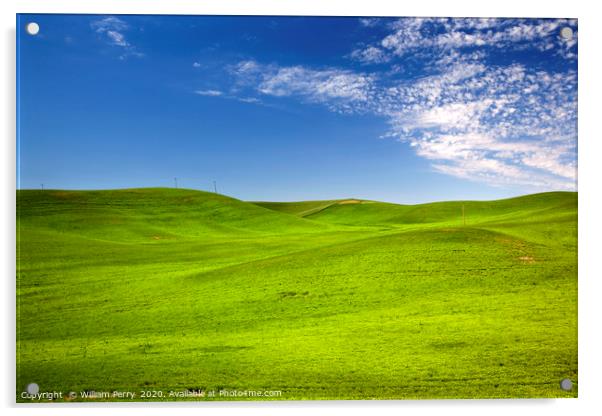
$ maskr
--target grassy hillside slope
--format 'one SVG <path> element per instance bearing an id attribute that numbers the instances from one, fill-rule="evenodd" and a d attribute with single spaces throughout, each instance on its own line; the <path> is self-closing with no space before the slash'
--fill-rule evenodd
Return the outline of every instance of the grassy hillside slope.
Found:
<path id="1" fill-rule="evenodd" d="M 164 188 L 148 188 L 105 191 L 43 191 L 23 190 L 18 193 L 17 207 L 22 224 L 63 232 L 72 232 L 79 235 L 118 240 L 144 241 L 155 237 L 176 238 L 195 237 L 208 234 L 214 235 L 287 233 L 321 231 L 321 227 L 309 221 L 269 210 L 227 196 L 200 191 Z"/>
<path id="2" fill-rule="evenodd" d="M 116 191 L 18 191 L 17 344 L 17 396 L 29 382 L 39 383 L 41 390 L 84 391 L 142 390 L 163 391 L 162 400 L 173 400 L 168 391 L 198 390 L 282 391 L 265 399 L 437 398 L 500 397 L 575 397 L 578 391 L 560 391 L 559 380 L 568 376 L 577 384 L 577 328 L 576 193 L 549 193 L 491 202 L 453 202 L 406 206 L 373 202 L 314 201 L 301 203 L 248 203 L 211 193 L 169 189 L 135 189 Z M 465 206 L 467 225 L 462 226 L 461 205 Z"/>
<path id="3" fill-rule="evenodd" d="M 466 221 L 467 225 L 481 224 L 485 222 L 500 221 L 507 219 L 514 221 L 520 218 L 533 219 L 540 214 L 557 216 L 561 212 L 573 214 L 577 201 L 577 193 L 569 192 L 549 192 L 493 201 L 463 201 L 441 202 L 412 205 L 403 205 L 363 200 L 349 200 L 317 201 L 282 203 L 272 203 L 262 202 L 257 204 L 275 211 L 290 213 L 306 218 L 338 224 L 359 225 L 394 225 L 444 223 L 455 225 L 462 225 L 462 207 L 464 206 Z"/>
<path id="4" fill-rule="evenodd" d="M 253 204 L 276 211 L 295 215 L 303 217 L 316 213 L 340 202 L 337 200 L 325 200 L 323 201 L 311 201 L 289 202 L 253 202 Z"/>

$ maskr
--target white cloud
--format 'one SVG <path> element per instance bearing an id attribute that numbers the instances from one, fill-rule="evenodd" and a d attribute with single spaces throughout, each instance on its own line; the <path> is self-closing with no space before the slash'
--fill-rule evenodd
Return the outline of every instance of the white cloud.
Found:
<path id="1" fill-rule="evenodd" d="M 482 67 L 467 70 L 464 63 L 459 63 L 436 75 L 402 85 L 392 91 L 395 101 L 389 97 L 384 111 L 391 125 L 388 135 L 410 144 L 418 155 L 433 161 L 433 167 L 440 172 L 473 180 L 484 181 L 494 185 L 513 185 L 530 186 L 534 189 L 574 189 L 576 176 L 576 75 L 573 70 L 566 73 L 551 73 L 533 70 L 516 64 L 505 67 Z"/>
<path id="2" fill-rule="evenodd" d="M 436 126 L 440 127 L 446 130 L 461 128 L 468 125 L 477 123 L 480 115 L 491 103 L 490 99 L 485 101 L 462 102 L 458 102 L 447 104 L 437 107 L 430 108 L 418 114 L 415 123 L 413 127 L 417 127 L 426 128 Z"/>
<path id="3" fill-rule="evenodd" d="M 106 33 L 107 37 L 112 41 L 112 44 L 119 46 L 125 47 L 129 46 L 129 44 L 125 39 L 124 35 L 121 33 L 116 31 L 110 30 L 109 29 Z"/>
<path id="4" fill-rule="evenodd" d="M 421 30 L 423 24 L 428 20 L 423 18 L 408 18 L 399 20 L 395 26 L 395 32 L 387 36 L 380 42 L 380 46 L 388 50 L 392 50 L 395 55 L 403 55 L 407 50 L 419 47 L 426 47 L 426 38 L 422 37 Z"/>
<path id="5" fill-rule="evenodd" d="M 520 160 L 527 166 L 550 172 L 558 176 L 573 180 L 576 179 L 577 167 L 574 160 L 562 161 L 562 157 L 572 149 L 566 149 L 566 152 L 559 152 L 559 147 L 553 147 L 551 148 L 538 149 L 542 151 L 528 153 Z"/>
<path id="6" fill-rule="evenodd" d="M 576 46 L 560 40 L 556 33 L 567 24 L 576 28 L 576 22 L 564 20 L 485 19 L 401 19 L 389 25 L 393 32 L 377 43 L 354 50 L 350 57 L 366 64 L 390 62 L 393 69 L 403 65 L 392 60 L 398 57 L 414 55 L 426 69 L 419 72 L 422 76 L 397 76 L 403 67 L 391 72 L 369 73 L 334 68 L 318 69 L 298 65 L 282 67 L 274 64 L 261 64 L 252 60 L 241 62 L 229 69 L 235 80 L 235 88 L 252 93 L 277 97 L 298 97 L 306 101 L 321 103 L 333 111 L 348 113 L 368 113 L 384 117 L 390 126 L 384 137 L 392 137 L 408 145 L 417 155 L 430 161 L 434 170 L 441 173 L 493 185 L 533 190 L 576 189 L 577 77 L 574 61 L 559 60 L 566 65 L 564 69 L 545 71 L 535 65 L 511 64 L 492 64 L 487 55 L 494 48 L 549 50 L 550 44 L 558 50 L 552 52 L 567 58 L 576 53 Z"/>
<path id="7" fill-rule="evenodd" d="M 109 16 L 107 17 L 93 21 L 90 24 L 91 28 L 110 45 L 120 47 L 122 52 L 119 58 L 123 60 L 130 56 L 141 57 L 145 55 L 140 52 L 129 42 L 128 42 L 124 33 L 126 31 L 130 28 L 126 22 L 114 16 Z"/>
<path id="8" fill-rule="evenodd" d="M 113 16 L 109 16 L 98 20 L 91 22 L 91 26 L 96 32 L 100 33 L 104 33 L 108 31 L 124 31 L 129 28 L 128 24 L 122 20 Z"/>
<path id="9" fill-rule="evenodd" d="M 384 50 L 380 48 L 372 46 L 367 47 L 362 49 L 357 49 L 353 51 L 349 56 L 354 59 L 363 63 L 383 63 L 389 60 Z"/>
<path id="10" fill-rule="evenodd" d="M 231 72 L 238 77 L 238 82 L 253 86 L 261 94 L 279 97 L 288 96 L 299 96 L 311 101 L 327 103 L 333 100 L 343 102 L 368 101 L 369 96 L 374 80 L 372 76 L 352 72 L 347 70 L 333 69 L 314 70 L 301 66 L 280 67 L 273 65 L 261 65 L 253 61 L 244 61 L 231 68 Z"/>
<path id="11" fill-rule="evenodd" d="M 193 62 L 192 66 L 195 68 L 200 68 L 202 65 L 198 62 Z"/>
<path id="12" fill-rule="evenodd" d="M 231 68 L 231 72 L 232 71 L 240 75 L 247 74 L 251 74 L 255 73 L 259 70 L 259 66 L 255 61 L 251 60 L 246 60 L 248 61 L 243 61 L 238 63 L 234 68 Z"/>
<path id="13" fill-rule="evenodd" d="M 379 18 L 371 18 L 365 17 L 367 18 L 360 18 L 359 21 L 360 25 L 361 25 L 364 27 L 374 27 L 378 25 L 381 19 Z"/>
<path id="14" fill-rule="evenodd" d="M 255 97 L 247 96 L 239 96 L 231 92 L 224 92 L 219 90 L 211 89 L 204 90 L 197 90 L 193 91 L 195 94 L 207 97 L 218 97 L 222 99 L 231 100 L 237 101 L 242 103 L 251 104 L 265 105 L 261 100 Z"/>
<path id="15" fill-rule="evenodd" d="M 349 57 L 364 63 L 382 63 L 397 57 L 420 53 L 426 49 L 442 52 L 461 49 L 490 47 L 519 50 L 531 49 L 546 50 L 557 48 L 557 53 L 567 58 L 575 58 L 576 36 L 569 40 L 563 39 L 559 36 L 560 29 L 566 25 L 576 29 L 576 21 L 564 19 L 500 19 L 488 18 L 484 19 L 458 18 L 401 18 L 392 25 L 392 32 L 375 44 L 364 46 L 353 51 Z"/>
<path id="16" fill-rule="evenodd" d="M 199 95 L 206 96 L 211 96 L 213 97 L 222 96 L 222 92 L 218 90 L 198 90 L 194 91 L 194 93 Z"/>
<path id="17" fill-rule="evenodd" d="M 257 104 L 261 103 L 261 100 L 258 99 L 254 97 L 240 97 L 236 99 L 238 100 L 238 101 L 246 103 Z"/>

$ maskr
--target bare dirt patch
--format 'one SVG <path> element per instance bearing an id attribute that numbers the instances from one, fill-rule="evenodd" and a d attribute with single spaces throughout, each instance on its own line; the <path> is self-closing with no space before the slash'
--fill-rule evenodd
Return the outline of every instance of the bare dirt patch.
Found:
<path id="1" fill-rule="evenodd" d="M 518 258 L 524 263 L 526 263 L 530 264 L 535 263 L 535 261 L 533 257 L 529 256 L 522 256 Z"/>

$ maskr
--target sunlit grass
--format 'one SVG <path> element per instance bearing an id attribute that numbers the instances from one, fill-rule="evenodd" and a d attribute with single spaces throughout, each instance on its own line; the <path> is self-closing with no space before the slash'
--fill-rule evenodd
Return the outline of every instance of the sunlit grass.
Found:
<path id="1" fill-rule="evenodd" d="M 562 377 L 577 383 L 577 198 L 575 193 L 550 193 L 492 202 L 454 202 L 407 206 L 366 201 L 342 204 L 337 201 L 253 204 L 205 192 L 168 189 L 139 189 L 118 191 L 18 191 L 18 257 L 17 396 L 29 382 L 38 382 L 42 391 L 185 390 L 281 390 L 280 399 L 369 399 L 531 397 L 575 397 L 578 389 L 566 393 L 558 387 Z"/>

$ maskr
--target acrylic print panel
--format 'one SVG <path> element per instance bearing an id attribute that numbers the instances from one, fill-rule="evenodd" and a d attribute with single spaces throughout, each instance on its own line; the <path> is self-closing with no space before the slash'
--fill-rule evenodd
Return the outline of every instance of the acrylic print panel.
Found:
<path id="1" fill-rule="evenodd" d="M 300 400 L 577 397 L 577 21 L 573 19 L 387 18 L 95 15 L 18 15 L 17 364 L 17 402 Z"/>

